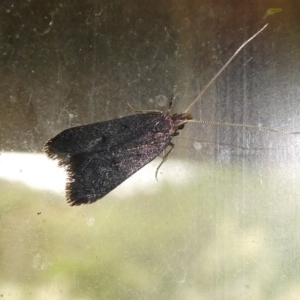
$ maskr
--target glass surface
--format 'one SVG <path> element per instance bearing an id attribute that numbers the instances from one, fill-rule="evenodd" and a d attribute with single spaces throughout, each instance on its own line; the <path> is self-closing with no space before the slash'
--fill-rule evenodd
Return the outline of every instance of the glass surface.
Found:
<path id="1" fill-rule="evenodd" d="M 138 109 L 167 111 L 169 100 L 175 88 L 174 112 L 183 112 L 206 84 L 241 44 L 268 21 L 268 27 L 241 52 L 196 105 L 191 110 L 193 119 L 257 125 L 285 131 L 300 131 L 299 47 L 300 13 L 298 1 L 220 1 L 70 1 L 2 1 L 0 5 L 1 32 L 0 39 L 0 96 L 0 207 L 0 296 L 4 299 L 118 299 L 298 299 L 300 292 L 300 161 L 300 135 L 289 135 L 248 129 L 195 124 L 187 124 L 179 137 L 174 137 L 175 149 L 159 171 L 156 182 L 155 171 L 161 161 L 159 157 L 102 199 L 91 205 L 71 207 L 64 200 L 64 172 L 41 152 L 48 139 L 68 127 L 113 119 L 132 114 L 126 102 Z M 268 8 L 281 8 L 282 12 L 266 16 Z"/>

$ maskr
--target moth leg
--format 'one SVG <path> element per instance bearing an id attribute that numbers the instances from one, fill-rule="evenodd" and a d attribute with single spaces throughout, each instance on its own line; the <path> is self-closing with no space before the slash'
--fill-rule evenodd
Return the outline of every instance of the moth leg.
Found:
<path id="1" fill-rule="evenodd" d="M 170 155 L 173 150 L 175 146 L 171 141 L 169 144 L 170 147 L 171 145 L 171 149 L 162 157 L 162 161 L 161 162 L 157 168 L 155 175 L 156 180 L 159 180 L 157 179 L 158 173 L 158 172 L 163 163 L 167 160 L 168 156 Z"/>
<path id="2" fill-rule="evenodd" d="M 156 110 L 140 110 L 133 108 L 127 101 L 127 105 L 132 111 L 144 114 L 153 113 L 162 114 L 162 111 Z"/>
<path id="3" fill-rule="evenodd" d="M 172 95 L 171 93 L 171 97 L 169 103 L 168 110 L 166 114 L 168 117 L 171 113 L 171 109 L 173 105 L 173 101 L 175 98 L 174 93 L 175 95 L 175 91 L 177 87 L 178 86 L 175 86 Z"/>

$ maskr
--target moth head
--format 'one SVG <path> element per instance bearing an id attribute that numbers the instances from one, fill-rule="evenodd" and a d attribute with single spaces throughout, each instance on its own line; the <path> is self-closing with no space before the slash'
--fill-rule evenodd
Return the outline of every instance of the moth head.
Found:
<path id="1" fill-rule="evenodd" d="M 189 113 L 176 113 L 178 114 L 173 114 L 171 118 L 174 123 L 175 127 L 177 127 L 179 129 L 183 129 L 185 123 L 189 122 L 187 121 L 193 119 L 191 114 Z"/>

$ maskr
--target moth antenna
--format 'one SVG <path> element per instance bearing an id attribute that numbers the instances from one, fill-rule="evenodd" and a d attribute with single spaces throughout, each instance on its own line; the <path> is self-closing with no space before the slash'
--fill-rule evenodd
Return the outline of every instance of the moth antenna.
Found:
<path id="1" fill-rule="evenodd" d="M 209 125 L 224 126 L 238 127 L 254 129 L 258 129 L 264 131 L 273 132 L 283 134 L 300 134 L 300 132 L 290 132 L 278 130 L 267 127 L 258 126 L 246 124 L 235 123 L 217 122 L 208 121 L 198 120 L 188 120 L 185 122 L 197 123 Z"/>
<path id="2" fill-rule="evenodd" d="M 203 89 L 195 99 L 187 108 L 184 112 L 184 113 L 188 113 L 193 105 L 200 100 L 202 96 L 211 85 L 220 75 L 226 68 L 241 50 L 252 40 L 266 28 L 268 24 L 266 24 L 258 31 L 251 37 L 243 43 L 229 59 L 223 66 L 212 78 L 204 87 Z"/>

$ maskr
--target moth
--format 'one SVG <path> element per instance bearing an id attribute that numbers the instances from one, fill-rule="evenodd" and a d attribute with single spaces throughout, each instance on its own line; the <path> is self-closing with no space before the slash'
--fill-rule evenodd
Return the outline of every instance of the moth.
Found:
<path id="1" fill-rule="evenodd" d="M 171 114 L 172 98 L 170 102 L 168 111 L 165 115 L 160 111 L 141 111 L 133 109 L 137 114 L 112 120 L 79 126 L 64 130 L 46 143 L 43 151 L 52 159 L 57 159 L 60 166 L 65 167 L 68 175 L 66 186 L 66 199 L 71 206 L 92 203 L 103 197 L 144 166 L 150 162 L 170 146 L 171 148 L 164 157 L 156 172 L 174 148 L 172 138 L 180 133 L 187 122 L 195 122 L 215 124 L 221 123 L 194 121 L 189 111 L 194 104 L 199 101 L 203 94 L 230 63 L 243 47 L 247 44 L 266 28 L 267 24 L 240 46 L 225 64 L 207 84 L 196 98 L 183 113 Z M 249 125 L 227 123 L 223 125 L 250 127 L 257 127 Z M 259 128 L 267 130 L 273 130 L 266 128 Z"/>

